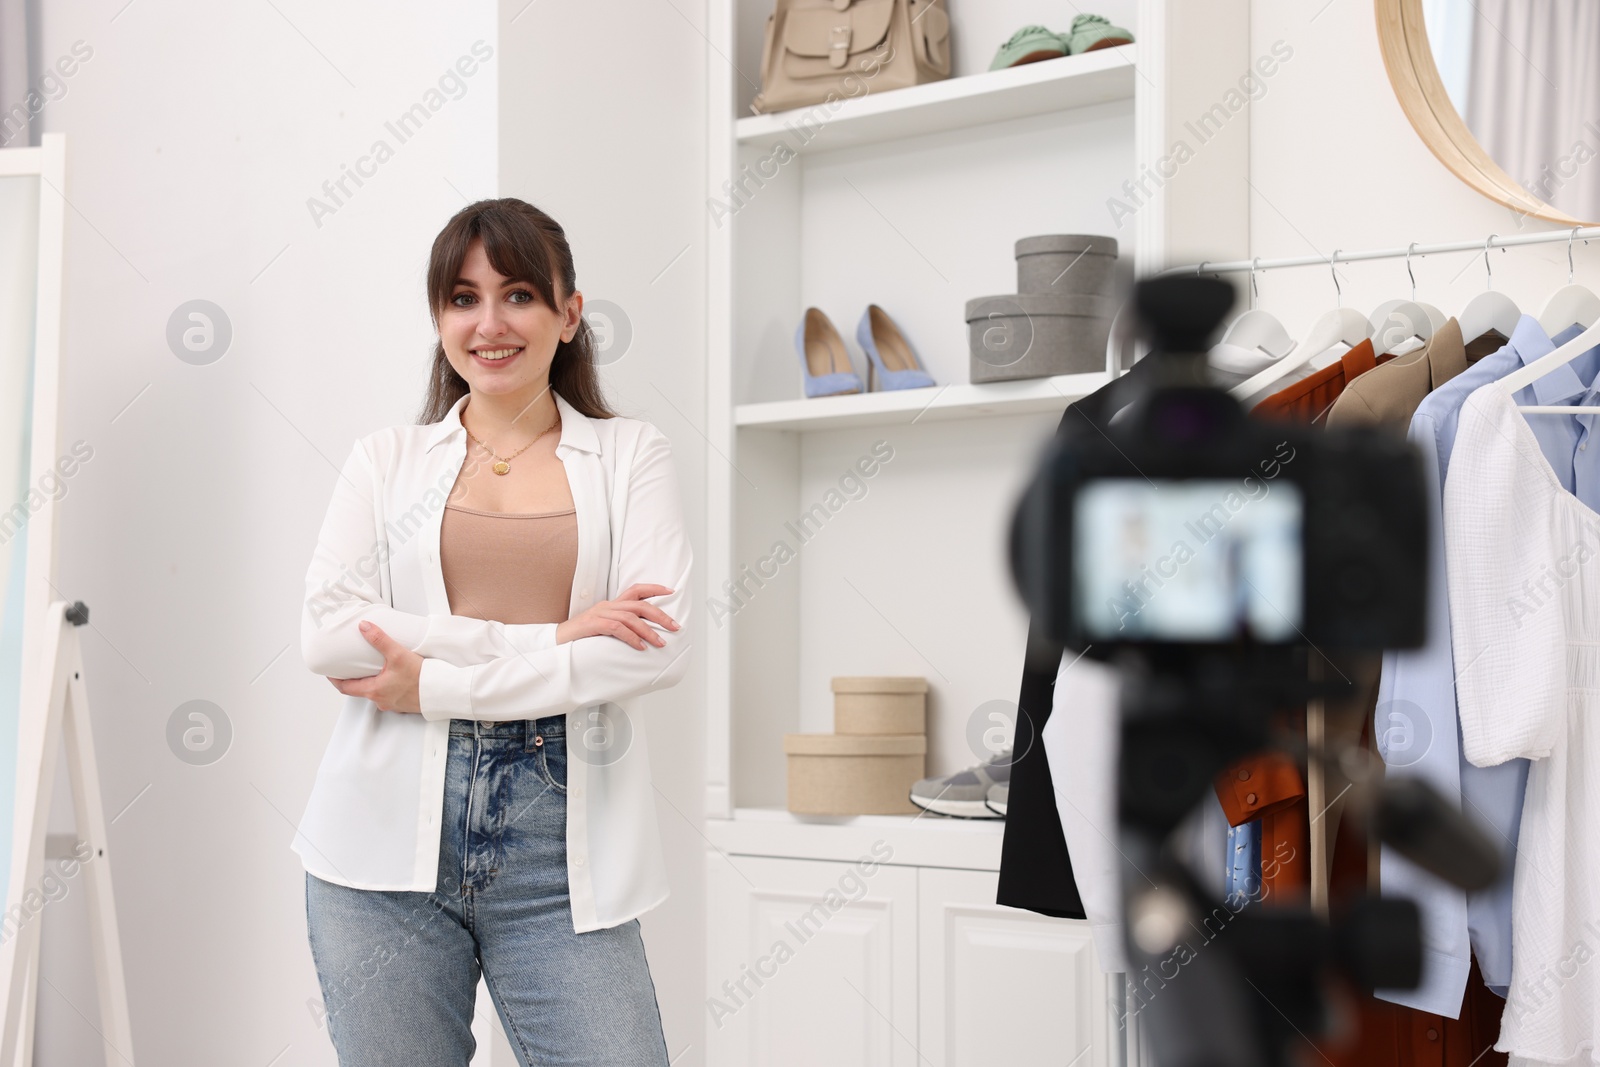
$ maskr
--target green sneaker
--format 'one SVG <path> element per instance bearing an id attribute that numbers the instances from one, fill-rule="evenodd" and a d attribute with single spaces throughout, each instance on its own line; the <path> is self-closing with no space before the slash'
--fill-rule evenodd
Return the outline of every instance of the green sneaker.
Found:
<path id="1" fill-rule="evenodd" d="M 1133 43 L 1133 36 L 1129 31 L 1112 25 L 1102 16 L 1090 14 L 1081 14 L 1075 17 L 1067 34 L 1061 35 L 1069 54 L 1074 55 L 1103 48 Z"/>
<path id="2" fill-rule="evenodd" d="M 1043 26 L 1029 24 L 1016 31 L 998 50 L 988 69 L 991 71 L 1037 61 L 1062 57 L 1068 54 L 1066 42 L 1061 36 Z"/>

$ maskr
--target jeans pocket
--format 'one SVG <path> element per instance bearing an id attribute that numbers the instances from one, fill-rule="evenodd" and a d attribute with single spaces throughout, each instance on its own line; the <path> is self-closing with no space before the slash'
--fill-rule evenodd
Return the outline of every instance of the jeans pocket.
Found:
<path id="1" fill-rule="evenodd" d="M 552 737 L 546 736 L 539 750 L 539 769 L 547 784 L 560 794 L 566 794 L 566 766 L 567 760 L 565 738 L 560 736 Z"/>

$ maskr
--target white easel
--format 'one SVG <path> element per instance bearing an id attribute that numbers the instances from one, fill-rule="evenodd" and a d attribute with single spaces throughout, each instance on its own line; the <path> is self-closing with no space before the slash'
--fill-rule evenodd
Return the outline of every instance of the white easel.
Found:
<path id="1" fill-rule="evenodd" d="M 0 1065 L 31 1066 L 43 909 L 28 906 L 28 894 L 39 897 L 56 767 L 63 742 L 72 788 L 77 835 L 92 848 L 80 874 L 87 895 L 106 1067 L 134 1067 L 133 1047 L 111 878 L 111 860 L 92 739 L 78 628 L 88 622 L 88 610 L 80 601 L 69 604 L 52 595 L 56 510 L 53 496 L 28 519 L 23 597 L 20 694 L 12 835 L 6 897 L 0 904 L 0 932 L 17 923 L 13 907 L 21 906 L 22 922 L 0 948 L 0 992 L 5 1002 L 4 1022 L 0 1026 Z M 64 134 L 45 133 L 38 147 L 0 149 L 0 178 L 37 178 L 37 257 L 32 360 L 33 390 L 28 469 L 30 485 L 50 469 L 59 453 L 60 366 L 66 175 Z"/>
<path id="2" fill-rule="evenodd" d="M 107 1067 L 134 1066 L 131 1029 L 112 887 L 111 865 L 77 627 L 88 622 L 88 610 L 83 603 L 50 603 L 42 653 L 49 708 L 42 724 L 24 715 L 18 744 L 16 842 L 6 901 L 21 902 L 30 889 L 37 891 L 44 873 L 45 847 L 58 753 L 64 741 L 78 837 L 92 849 L 79 874 L 86 888 L 100 1015 L 100 1029 Z M 31 1065 L 39 967 L 39 935 L 45 917 L 42 911 L 28 918 L 0 956 L 0 975 L 7 993 L 3 1032 L 0 1036 L 0 1064 Z M 27 842 L 25 862 L 17 863 L 23 840 Z"/>

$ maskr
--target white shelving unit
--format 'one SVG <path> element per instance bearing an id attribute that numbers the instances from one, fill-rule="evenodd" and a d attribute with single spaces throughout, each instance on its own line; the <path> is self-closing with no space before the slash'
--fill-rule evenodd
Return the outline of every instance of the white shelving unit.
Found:
<path id="1" fill-rule="evenodd" d="M 786 145 L 798 153 L 821 152 L 1059 112 L 1083 106 L 1133 98 L 1137 45 L 1131 44 L 1059 60 L 967 75 L 881 94 L 839 101 L 837 105 L 738 119 L 735 136 L 740 144 L 765 149 Z"/>
<path id="2" fill-rule="evenodd" d="M 739 427 L 806 432 L 848 427 L 909 425 L 916 422 L 1060 411 L 1071 400 L 1085 396 L 1109 382 L 1110 376 L 1100 372 L 977 384 L 951 383 L 916 389 L 737 405 L 734 420 Z"/>
<path id="3" fill-rule="evenodd" d="M 894 863 L 987 871 L 998 868 L 1000 839 L 993 821 L 943 819 L 932 815 L 912 816 L 803 817 L 772 809 L 738 809 L 733 820 L 718 820 L 711 825 L 712 842 L 726 853 L 745 855 L 772 855 L 790 858 L 848 863 L 871 853 L 872 844 L 880 839 L 894 842 Z"/>
<path id="4" fill-rule="evenodd" d="M 1160 0 L 1109 0 L 1100 11 L 1135 32 L 1137 44 L 990 73 L 992 51 L 1021 24 L 1071 20 L 1036 0 L 949 0 L 955 78 L 781 114 L 750 116 L 769 0 L 713 0 L 709 6 L 708 372 L 707 621 L 708 996 L 768 947 L 756 943 L 774 919 L 812 903 L 802 887 L 834 885 L 875 849 L 892 857 L 830 930 L 829 943 L 782 980 L 790 994 L 762 993 L 729 1029 L 708 1025 L 709 1063 L 953 1063 L 972 1035 L 955 1013 L 970 995 L 958 975 L 927 972 L 979 958 L 1089 1000 L 1021 1041 L 1008 1062 L 1070 1061 L 1083 1041 L 1094 1049 L 1080 1067 L 1118 1062 L 1099 1007 L 1104 995 L 1085 926 L 992 905 L 1004 825 L 907 815 L 814 820 L 786 812 L 783 733 L 832 731 L 830 676 L 912 673 L 929 678 L 929 774 L 955 771 L 985 756 L 968 735 L 1017 698 L 1027 622 L 1004 561 L 1011 506 L 1066 405 L 1107 383 L 1104 370 L 1014 382 L 970 383 L 964 302 L 1016 290 L 1014 241 L 1040 233 L 1110 233 L 1141 274 L 1174 262 L 1248 255 L 1248 115 L 1241 115 L 1162 181 L 1150 177 L 1191 121 L 1250 70 L 1248 0 L 1189 6 Z M 792 334 L 808 306 L 830 315 L 866 381 L 855 324 L 869 302 L 893 316 L 938 384 L 927 389 L 803 399 Z M 833 995 L 824 954 L 858 977 L 875 1011 L 862 1014 L 847 1056 L 806 1020 Z M 959 939 L 1004 928 L 1042 951 L 1003 961 Z M 1119 226 L 1108 203 L 1143 182 L 1137 210 Z M 918 1051 L 877 1028 L 889 1019 L 918 1038 Z M 800 1012 L 786 997 L 815 1000 Z"/>

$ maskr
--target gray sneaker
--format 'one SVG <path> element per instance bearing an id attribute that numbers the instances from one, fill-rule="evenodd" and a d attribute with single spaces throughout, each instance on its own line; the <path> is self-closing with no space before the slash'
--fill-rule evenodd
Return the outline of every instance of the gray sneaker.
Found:
<path id="1" fill-rule="evenodd" d="M 909 798 L 912 803 L 927 811 L 953 817 L 980 819 L 993 819 L 1003 817 L 987 805 L 987 798 L 991 789 L 997 785 L 1008 785 L 1013 751 L 1008 747 L 984 763 L 963 770 L 947 776 L 924 778 L 911 788 Z"/>
<path id="2" fill-rule="evenodd" d="M 995 784 L 990 788 L 986 797 L 986 805 L 989 809 L 1004 818 L 1006 816 L 1009 788 L 1009 782 Z"/>

